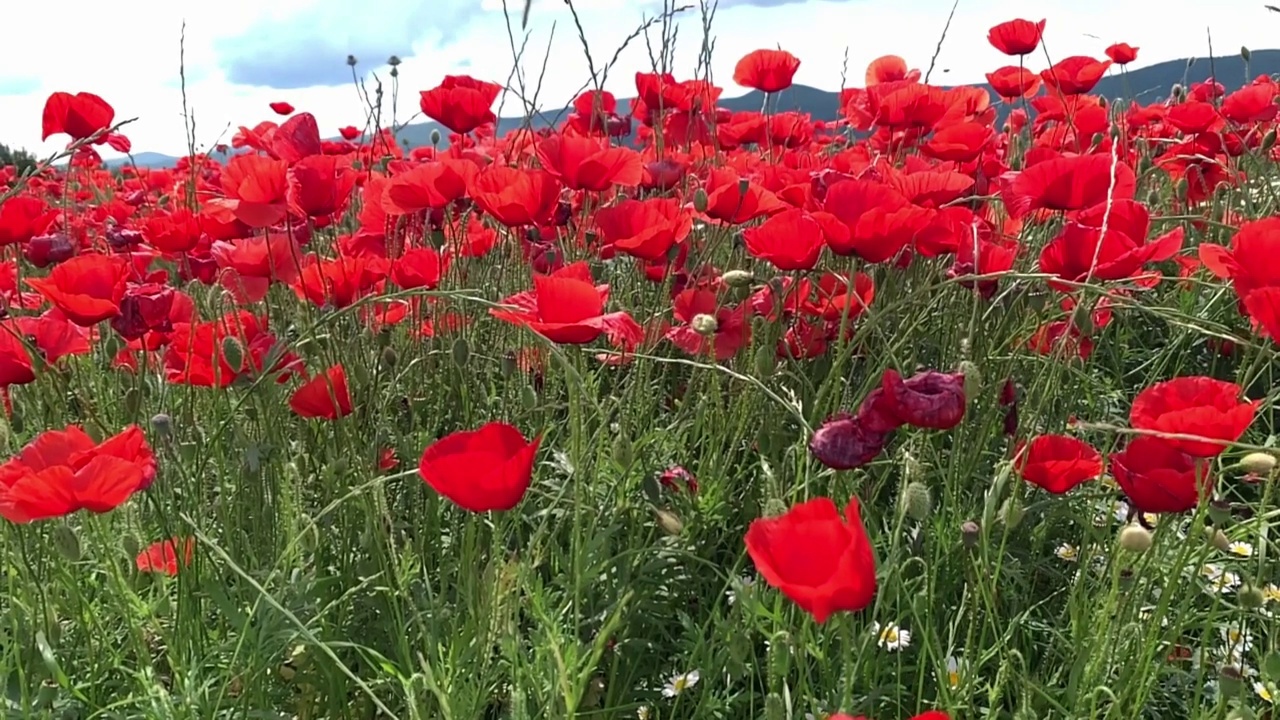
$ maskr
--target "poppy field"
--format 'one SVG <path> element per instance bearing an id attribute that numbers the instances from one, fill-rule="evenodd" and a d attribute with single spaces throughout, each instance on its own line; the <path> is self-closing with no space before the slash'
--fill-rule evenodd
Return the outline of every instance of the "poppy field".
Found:
<path id="1" fill-rule="evenodd" d="M 307 111 L 279 101 L 235 131 L 228 162 L 195 153 L 168 169 L 106 168 L 96 148 L 131 149 L 110 99 L 74 89 L 48 97 L 42 134 L 67 138 L 66 152 L 28 172 L 0 168 L 0 568 L 0 665 L 6 717 L 95 718 L 715 719 L 1267 718 L 1280 686 L 1279 596 L 1275 361 L 1280 328 L 1279 84 L 1263 74 L 1232 90 L 1210 79 L 1141 101 L 1090 94 L 1099 79 L 1135 60 L 1140 49 L 1119 43 L 1098 57 L 1046 58 L 1043 21 L 1011 20 L 990 29 L 988 85 L 943 89 L 899 56 L 877 58 L 841 92 L 837 122 L 774 106 L 738 113 L 716 107 L 723 92 L 787 90 L 804 55 L 766 48 L 741 57 L 730 80 L 637 72 L 632 101 L 588 88 L 554 126 L 495 133 L 500 83 L 458 75 L 413 95 L 421 114 L 450 130 L 431 146 L 404 148 L 373 112 L 354 125 L 324 131 Z"/>

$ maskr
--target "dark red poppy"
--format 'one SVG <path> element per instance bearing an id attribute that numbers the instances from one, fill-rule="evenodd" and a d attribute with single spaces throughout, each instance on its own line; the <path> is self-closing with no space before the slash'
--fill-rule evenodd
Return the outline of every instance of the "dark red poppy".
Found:
<path id="1" fill-rule="evenodd" d="M 1013 19 L 996 25 L 988 31 L 988 40 L 991 45 L 1004 54 L 1011 56 L 1023 56 L 1034 52 L 1039 45 L 1046 23 L 1044 19 L 1037 22 L 1021 19 Z"/>
<path id="2" fill-rule="evenodd" d="M 1015 453 L 1015 468 L 1023 479 L 1055 494 L 1063 494 L 1084 482 L 1096 478 L 1103 472 L 1102 456 L 1089 444 L 1071 436 L 1047 434 L 1037 436 L 1030 441 L 1021 445 Z"/>
<path id="3" fill-rule="evenodd" d="M 1170 445 L 1191 456 L 1205 458 L 1217 456 L 1226 448 L 1225 444 L 1239 439 L 1251 424 L 1260 401 L 1241 400 L 1242 389 L 1236 384 L 1202 376 L 1184 376 L 1155 384 L 1145 389 L 1135 398 L 1130 411 L 1130 424 L 1136 429 L 1172 434 L 1182 434 L 1202 437 L 1206 440 L 1166 440 Z"/>
<path id="4" fill-rule="evenodd" d="M 822 227 L 809 213 L 799 209 L 789 209 L 770 217 L 761 225 L 746 229 L 742 235 L 748 252 L 756 258 L 767 261 L 781 270 L 809 270 L 814 268 L 826 243 Z"/>
<path id="5" fill-rule="evenodd" d="M 141 338 L 148 332 L 168 332 L 172 330 L 171 313 L 177 293 L 171 286 L 156 283 L 128 285 L 119 305 L 120 312 L 111 319 L 111 328 L 128 341 Z"/>
<path id="6" fill-rule="evenodd" d="M 786 89 L 792 85 L 793 78 L 801 63 L 799 59 L 787 51 L 770 49 L 758 49 L 747 54 L 736 63 L 733 79 L 738 85 L 756 89 L 766 93 L 778 92 Z"/>
<path id="7" fill-rule="evenodd" d="M 492 422 L 470 431 L 457 431 L 431 444 L 425 449 L 419 464 L 419 473 L 428 485 L 463 509 L 473 512 L 502 511 L 513 509 L 524 496 L 530 483 L 534 463 L 541 437 L 528 442 L 517 428 L 501 422 Z"/>
<path id="8" fill-rule="evenodd" d="M 869 606 L 874 598 L 876 587 L 876 564 L 874 551 L 863 524 L 857 498 L 851 498 L 842 514 L 831 499 L 823 496 L 794 506 L 781 516 L 757 519 L 752 522 L 744 538 L 748 554 L 756 568 L 770 586 L 775 587 L 821 624 L 836 612 L 857 612 Z"/>
<path id="9" fill-rule="evenodd" d="M 1181 451 L 1175 444 L 1153 436 L 1139 436 L 1131 440 L 1122 452 L 1112 454 L 1109 459 L 1112 474 L 1133 507 L 1142 512 L 1165 513 L 1180 513 L 1195 509 L 1201 500 L 1212 492 L 1213 482 L 1207 461 L 1199 460 Z"/>
<path id="10" fill-rule="evenodd" d="M 86 327 L 116 316 L 120 311 L 120 304 L 127 290 L 128 262 L 122 258 L 95 254 L 85 254 L 70 259 L 57 265 L 46 278 L 28 278 L 26 282 L 62 311 L 74 323 Z"/>
<path id="11" fill-rule="evenodd" d="M 131 425 L 120 433 L 100 443 L 95 443 L 80 427 L 72 425 L 62 430 L 45 431 L 0 467 L 0 515 L 15 523 L 25 523 L 69 515 L 83 509 L 96 513 L 105 513 L 124 503 L 135 493 L 148 488 L 156 476 L 156 460 L 140 428 Z"/>
<path id="12" fill-rule="evenodd" d="M 354 411 L 345 370 L 343 364 L 337 364 L 325 370 L 323 374 L 314 376 L 294 391 L 289 400 L 289 406 L 299 417 L 333 420 L 349 415 Z"/>
<path id="13" fill-rule="evenodd" d="M 1126 43 L 1116 43 L 1106 48 L 1104 52 L 1111 61 L 1118 65 L 1126 65 L 1136 60 L 1139 48 L 1131 46 Z"/>
<path id="14" fill-rule="evenodd" d="M 830 469 L 844 470 L 861 467 L 871 462 L 882 453 L 890 438 L 892 430 L 882 430 L 873 423 L 865 422 L 862 416 L 840 413 L 824 421 L 815 431 L 809 442 L 809 449 L 814 458 Z"/>
<path id="15" fill-rule="evenodd" d="M 922 428 L 948 430 L 958 425 L 964 416 L 967 405 L 963 375 L 956 373 L 946 373 L 930 370 L 922 371 L 904 380 L 896 370 L 889 368 L 884 371 L 881 387 L 886 397 L 886 405 L 899 422 Z"/>
<path id="16" fill-rule="evenodd" d="M 500 85 L 475 79 L 468 76 L 446 76 L 439 87 L 420 93 L 420 108 L 426 116 L 438 122 L 455 133 L 466 134 L 484 125 L 497 122 L 491 107 L 503 89 Z"/>
<path id="17" fill-rule="evenodd" d="M 193 559 L 195 546 L 194 538 L 187 537 L 179 538 L 175 537 L 153 543 L 140 553 L 135 560 L 136 567 L 140 572 L 175 576 L 184 568 L 190 565 Z"/>

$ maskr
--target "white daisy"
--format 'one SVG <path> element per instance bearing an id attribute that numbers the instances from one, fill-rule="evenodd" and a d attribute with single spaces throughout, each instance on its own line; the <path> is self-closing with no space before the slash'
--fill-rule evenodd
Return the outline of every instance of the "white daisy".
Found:
<path id="1" fill-rule="evenodd" d="M 1254 547 L 1249 543 L 1242 541 L 1233 541 L 1228 546 L 1228 552 L 1239 557 L 1246 558 L 1253 556 Z"/>
<path id="2" fill-rule="evenodd" d="M 670 698 L 677 697 L 685 691 L 697 684 L 700 679 L 700 672 L 696 669 L 683 673 L 675 675 L 667 682 L 661 693 L 666 697 Z"/>
<path id="3" fill-rule="evenodd" d="M 949 655 L 945 660 L 947 673 L 946 680 L 948 686 L 953 690 L 959 687 L 964 673 L 966 669 L 964 661 L 953 656 Z"/>
<path id="4" fill-rule="evenodd" d="M 1270 688 L 1264 683 L 1256 680 L 1253 684 L 1254 692 L 1263 700 L 1268 703 L 1274 703 L 1273 694 Z"/>
<path id="5" fill-rule="evenodd" d="M 1246 629 L 1236 626 L 1220 627 L 1220 635 L 1221 635 L 1225 654 L 1233 658 L 1238 658 L 1253 647 L 1253 639 L 1251 633 Z"/>
<path id="6" fill-rule="evenodd" d="M 1263 594 L 1266 602 L 1280 602 L 1280 585 L 1273 583 L 1269 583 L 1262 588 Z"/>
<path id="7" fill-rule="evenodd" d="M 650 720 L 652 713 L 650 706 L 640 706 L 637 710 L 636 714 L 637 720 Z"/>
<path id="8" fill-rule="evenodd" d="M 1079 558 L 1079 551 L 1077 547 L 1068 543 L 1064 543 L 1056 548 L 1055 555 L 1060 559 L 1067 562 L 1076 562 Z"/>
<path id="9" fill-rule="evenodd" d="M 879 646 L 891 652 L 895 652 L 910 646 L 910 631 L 901 627 L 896 623 L 890 622 L 883 626 L 876 622 L 873 626 L 873 631 L 877 636 L 877 642 Z"/>

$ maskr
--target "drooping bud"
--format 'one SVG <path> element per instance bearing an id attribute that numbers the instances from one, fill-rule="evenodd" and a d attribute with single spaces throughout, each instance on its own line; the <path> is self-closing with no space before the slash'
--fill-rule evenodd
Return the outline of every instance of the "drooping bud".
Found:
<path id="1" fill-rule="evenodd" d="M 613 460 L 624 470 L 630 469 L 634 461 L 634 454 L 632 444 L 627 434 L 623 432 L 619 432 L 615 440 L 613 447 Z"/>
<path id="2" fill-rule="evenodd" d="M 395 368 L 398 363 L 398 355 L 394 347 L 387 346 L 382 350 L 380 358 L 382 365 L 389 370 Z"/>
<path id="3" fill-rule="evenodd" d="M 1251 52 L 1247 46 L 1242 46 L 1240 49 L 1240 54 L 1242 58 L 1246 63 L 1250 62 L 1251 58 Z"/>
<path id="4" fill-rule="evenodd" d="M 1152 533 L 1138 524 L 1128 524 L 1119 532 L 1118 541 L 1119 546 L 1127 551 L 1140 554 L 1146 552 L 1152 547 L 1153 541 Z"/>
<path id="5" fill-rule="evenodd" d="M 679 536 L 683 530 L 683 524 L 679 516 L 670 510 L 662 509 L 655 509 L 655 520 L 658 525 L 667 535 L 674 536 Z"/>
<path id="6" fill-rule="evenodd" d="M 1272 128 L 1265 133 L 1261 142 L 1260 148 L 1263 153 L 1269 152 L 1276 143 L 1277 136 L 1277 132 L 1275 128 Z"/>
<path id="7" fill-rule="evenodd" d="M 903 489 L 900 501 L 904 513 L 913 520 L 922 521 L 928 518 L 932 510 L 932 502 L 931 493 L 928 486 L 920 482 L 908 482 Z"/>
<path id="8" fill-rule="evenodd" d="M 754 276 L 752 272 L 747 270 L 727 270 L 721 276 L 721 281 L 727 286 L 735 288 L 742 288 L 749 287 L 754 281 Z"/>
<path id="9" fill-rule="evenodd" d="M 451 357 L 456 367 L 463 368 L 468 365 L 470 358 L 470 349 L 468 341 L 463 337 L 457 337 L 453 343 L 451 349 Z"/>
<path id="10" fill-rule="evenodd" d="M 695 210 L 700 213 L 705 213 L 709 206 L 709 197 L 704 188 L 699 188 L 693 193 L 692 203 Z"/>
<path id="11" fill-rule="evenodd" d="M 222 341 L 221 346 L 223 357 L 228 367 L 238 371 L 243 367 L 244 353 L 244 349 L 238 337 L 228 336 Z"/>
<path id="12" fill-rule="evenodd" d="M 1268 476 L 1276 469 L 1277 461 L 1275 455 L 1265 452 L 1254 452 L 1248 454 L 1241 459 L 1240 463 L 1240 467 L 1247 472 L 1261 476 Z"/>
<path id="13" fill-rule="evenodd" d="M 527 384 L 522 387 L 520 399 L 522 407 L 527 410 L 532 410 L 537 406 L 538 398 L 536 390 L 531 385 Z"/>
<path id="14" fill-rule="evenodd" d="M 773 348 L 768 345 L 761 345 L 756 351 L 753 358 L 753 362 L 755 373 L 758 378 L 766 378 L 772 375 L 776 366 L 776 355 Z"/>

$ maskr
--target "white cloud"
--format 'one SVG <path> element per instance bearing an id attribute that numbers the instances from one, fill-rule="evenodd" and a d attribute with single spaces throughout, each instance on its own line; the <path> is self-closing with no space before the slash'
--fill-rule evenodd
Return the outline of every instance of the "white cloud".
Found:
<path id="1" fill-rule="evenodd" d="M 59 148 L 57 139 L 40 143 L 40 110 L 52 90 L 97 92 L 114 105 L 118 118 L 139 117 L 127 130 L 137 149 L 179 154 L 186 150 L 178 76 L 178 38 L 184 15 L 187 22 L 187 95 L 197 120 L 197 141 L 204 149 L 229 138 L 237 126 L 274 118 L 267 104 L 280 99 L 314 113 L 327 134 L 346 124 L 363 125 L 363 109 L 351 85 L 284 90 L 231 84 L 227 77 L 229 49 L 255 29 L 276 27 L 281 37 L 313 37 L 339 27 L 345 15 L 319 12 L 325 0 L 262 3 L 251 0 L 133 0 L 125 12 L 105 12 L 91 0 L 67 0 L 57 3 L 27 2 L 6 11 L 12 27 L 29 29 L 6 36 L 6 57 L 29 59 L 0 67 L 0 86 L 29 92 L 4 96 L 0 124 L 0 141 L 45 153 Z M 1097 56 L 1112 42 L 1123 41 L 1140 47 L 1138 66 L 1185 56 L 1207 56 L 1206 24 L 1218 55 L 1267 47 L 1280 23 L 1258 3 L 1230 0 L 1207 7 L 1198 0 L 995 0 L 960 7 L 938 55 L 935 83 L 980 82 L 984 73 L 1008 61 L 986 43 L 989 26 L 1014 17 L 1047 18 L 1044 50 L 1053 59 L 1081 53 Z M 719 11 L 714 23 L 713 75 L 730 96 L 741 93 L 730 81 L 734 62 L 752 48 L 782 46 L 802 59 L 796 82 L 828 89 L 839 87 L 847 47 L 849 85 L 858 85 L 868 61 L 890 52 L 904 56 L 913 67 L 927 68 L 951 6 L 944 0 L 810 0 L 779 7 L 736 6 Z M 379 0 L 361 6 L 359 27 L 377 29 L 383 21 L 390 39 L 413 43 L 400 70 L 399 116 L 402 121 L 417 110 L 417 90 L 430 88 L 446 74 L 462 73 L 506 83 L 514 62 L 500 0 L 470 0 L 449 32 L 426 26 L 412 36 L 400 32 L 404 17 L 378 11 L 379 5 L 410 7 L 402 0 Z M 520 69 L 527 87 L 540 83 L 539 104 L 546 109 L 562 107 L 590 77 L 572 16 L 563 2 L 537 1 L 534 6 Z M 619 0 L 575 0 L 597 71 L 602 69 L 626 37 L 657 10 L 654 5 Z M 634 94 L 633 74 L 652 65 L 643 37 L 620 54 L 605 86 L 622 97 Z M 678 77 L 692 76 L 702 40 L 696 9 L 679 21 L 674 70 Z M 509 0 L 519 46 L 521 0 Z M 384 57 L 361 58 L 361 68 L 374 68 Z M 1050 62 L 1038 54 L 1027 63 L 1039 69 Z M 440 7 L 433 1 L 414 0 L 413 6 Z M 662 42 L 656 26 L 649 35 L 654 45 Z M 507 115 L 519 106 L 509 100 Z"/>

